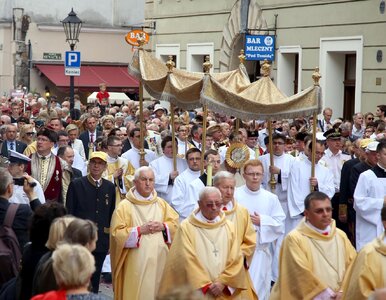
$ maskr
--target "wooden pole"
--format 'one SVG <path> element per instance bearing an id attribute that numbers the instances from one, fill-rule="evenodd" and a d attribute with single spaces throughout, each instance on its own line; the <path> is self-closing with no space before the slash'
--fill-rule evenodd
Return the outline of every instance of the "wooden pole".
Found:
<path id="1" fill-rule="evenodd" d="M 313 118 L 312 137 L 312 147 L 311 152 L 312 150 L 311 157 L 311 177 L 315 177 L 315 171 L 316 153 L 316 132 L 317 118 L 317 114 L 315 111 L 313 114 Z M 314 190 L 314 186 L 311 185 L 310 187 L 310 191 L 313 192 Z"/>
<path id="2" fill-rule="evenodd" d="M 202 145 L 201 150 L 202 148 L 201 155 L 201 174 L 205 173 L 204 172 L 204 157 L 206 150 L 206 143 L 207 125 L 207 105 L 204 105 L 203 108 L 203 122 L 202 141 Z"/>
<path id="3" fill-rule="evenodd" d="M 140 165 L 142 166 L 145 164 L 143 164 L 145 160 L 144 141 L 144 126 L 143 107 L 143 85 L 141 81 L 139 81 L 139 101 L 140 121 L 140 147 L 139 151 L 140 157 Z"/>
<path id="4" fill-rule="evenodd" d="M 269 147 L 270 161 L 270 166 L 272 167 L 274 166 L 273 147 L 273 139 L 272 137 L 273 133 L 272 126 L 272 122 L 270 118 L 268 121 L 269 143 Z M 273 173 L 271 173 L 269 183 L 271 187 L 271 190 L 273 193 L 276 187 L 276 182 L 275 177 Z"/>
<path id="5" fill-rule="evenodd" d="M 174 112 L 175 108 L 174 104 L 170 104 L 171 115 L 171 119 L 172 137 L 172 146 L 173 164 L 173 170 L 176 171 L 177 171 L 177 164 L 176 159 L 177 155 L 176 146 L 175 129 L 175 125 L 174 120 L 175 120 L 174 116 Z"/>

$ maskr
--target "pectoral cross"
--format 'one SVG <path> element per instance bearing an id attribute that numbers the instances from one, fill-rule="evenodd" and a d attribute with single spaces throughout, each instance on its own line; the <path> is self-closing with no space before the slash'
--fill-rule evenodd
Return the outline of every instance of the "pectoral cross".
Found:
<path id="1" fill-rule="evenodd" d="M 213 251 L 212 251 L 217 258 L 217 254 L 220 252 L 216 249 L 216 247 L 213 243 L 214 249 Z"/>

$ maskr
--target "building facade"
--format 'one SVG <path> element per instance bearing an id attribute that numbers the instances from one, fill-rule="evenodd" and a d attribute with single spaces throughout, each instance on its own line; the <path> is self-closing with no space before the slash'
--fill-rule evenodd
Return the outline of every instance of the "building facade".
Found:
<path id="1" fill-rule="evenodd" d="M 125 36 L 134 24 L 142 24 L 144 19 L 144 0 L 89 0 L 79 1 L 69 0 L 65 1 L 53 0 L 2 0 L 1 4 L 0 17 L 0 95 L 9 95 L 10 90 L 21 89 L 42 94 L 46 92 L 57 95 L 61 99 L 69 94 L 69 76 L 64 76 L 64 64 L 65 52 L 70 50 L 61 22 L 73 8 L 78 17 L 82 20 L 82 27 L 75 50 L 81 52 L 81 75 L 74 78 L 75 92 L 80 94 L 83 99 L 92 92 L 98 90 L 99 83 L 106 82 L 109 91 L 124 92 L 129 94 L 137 94 L 138 84 L 127 72 L 127 65 L 132 56 L 132 47 L 125 42 Z"/>
<path id="2" fill-rule="evenodd" d="M 312 84 L 311 75 L 317 65 L 320 68 L 323 106 L 332 108 L 334 113 L 333 118 L 343 117 L 349 120 L 354 112 L 374 111 L 377 104 L 386 104 L 386 64 L 383 56 L 386 50 L 386 38 L 382 33 L 386 27 L 385 0 L 292 0 L 148 0 L 145 7 L 147 21 L 156 25 L 148 48 L 152 50 L 156 56 L 166 61 L 168 55 L 173 55 L 177 67 L 191 71 L 202 71 L 202 64 L 206 55 L 210 56 L 214 72 L 223 72 L 237 68 L 239 51 L 244 48 L 245 33 L 256 34 L 270 34 L 276 36 L 275 54 L 272 77 L 276 85 L 288 96 L 298 92 Z M 259 78 L 259 61 L 248 61 L 246 65 L 252 81 Z"/>

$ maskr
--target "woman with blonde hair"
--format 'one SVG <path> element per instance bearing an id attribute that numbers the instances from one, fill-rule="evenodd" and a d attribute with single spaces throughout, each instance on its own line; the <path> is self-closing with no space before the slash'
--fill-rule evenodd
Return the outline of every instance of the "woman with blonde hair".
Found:
<path id="1" fill-rule="evenodd" d="M 62 244 L 57 247 L 52 256 L 52 263 L 54 275 L 60 289 L 56 291 L 52 291 L 32 297 L 32 300 L 52 300 L 56 299 L 61 300 L 102 300 L 106 299 L 104 296 L 96 294 L 90 293 L 88 289 L 90 283 L 90 279 L 95 270 L 95 261 L 93 256 L 87 248 L 81 245 Z"/>
<path id="2" fill-rule="evenodd" d="M 66 216 L 55 222 L 53 227 L 50 228 L 50 235 L 48 240 L 46 246 L 52 250 L 56 249 L 61 243 L 74 244 L 79 244 L 87 248 L 90 253 L 95 250 L 97 238 L 97 226 L 91 221 L 77 218 L 70 216 Z M 56 279 L 52 274 L 53 270 L 52 259 L 51 255 L 47 254 L 47 256 L 41 257 L 47 259 L 41 263 L 34 276 L 33 291 L 33 295 L 41 294 L 48 291 L 58 289 L 58 284 L 55 279 Z"/>
<path id="3" fill-rule="evenodd" d="M 19 139 L 18 140 L 27 144 L 27 145 L 31 144 L 34 140 L 35 131 L 34 130 L 34 125 L 30 124 L 25 124 L 20 127 L 19 135 Z"/>

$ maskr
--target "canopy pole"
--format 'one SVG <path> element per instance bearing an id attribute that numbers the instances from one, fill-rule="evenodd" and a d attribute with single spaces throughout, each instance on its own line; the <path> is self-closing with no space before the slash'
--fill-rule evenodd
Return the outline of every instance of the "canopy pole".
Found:
<path id="1" fill-rule="evenodd" d="M 204 157 L 206 149 L 206 143 L 207 125 L 207 121 L 208 109 L 206 104 L 204 104 L 203 109 L 203 126 L 202 143 L 201 162 L 201 174 L 205 173 L 204 172 Z M 209 76 L 210 70 L 212 68 L 212 64 L 210 62 L 210 56 L 208 55 L 209 56 L 205 56 L 205 61 L 203 64 L 204 75 L 205 77 Z"/>
<path id="2" fill-rule="evenodd" d="M 317 114 L 315 111 L 313 114 L 312 139 L 312 147 L 311 152 L 312 150 L 311 157 L 311 177 L 315 177 L 315 171 L 316 153 L 316 132 L 317 118 Z M 315 189 L 314 188 L 314 186 L 310 185 L 310 190 L 312 193 Z"/>
<path id="3" fill-rule="evenodd" d="M 139 159 L 140 166 L 144 166 L 147 165 L 146 161 L 145 161 L 144 140 L 144 130 L 143 105 L 143 85 L 141 80 L 139 80 L 139 102 L 140 122 L 140 150 L 139 148 L 140 161 Z M 138 38 L 137 40 L 138 46 L 138 51 L 143 51 L 143 45 L 144 45 L 146 41 L 142 38 Z M 140 59 L 139 62 L 140 64 Z"/>
<path id="4" fill-rule="evenodd" d="M 269 141 L 269 145 L 270 163 L 270 167 L 272 167 L 274 166 L 273 147 L 273 138 L 272 136 L 273 132 L 272 127 L 272 123 L 271 119 L 268 119 L 268 123 Z M 276 182 L 275 177 L 273 173 L 271 173 L 269 183 L 271 187 L 271 190 L 273 193 L 276 188 Z"/>
<path id="5" fill-rule="evenodd" d="M 176 171 L 177 171 L 177 160 L 176 162 L 177 154 L 176 147 L 175 128 L 175 121 L 174 123 L 175 118 L 174 114 L 175 108 L 175 106 L 172 102 L 170 105 L 171 120 L 172 136 L 172 145 L 173 165 L 173 170 Z M 175 64 L 173 60 L 173 56 L 171 55 L 168 56 L 168 62 L 167 60 L 166 65 L 168 69 L 168 75 L 169 77 L 172 72 L 173 74 L 173 69 L 175 66 Z"/>
<path id="6" fill-rule="evenodd" d="M 312 150 L 311 157 L 311 177 L 315 177 L 315 172 L 316 152 L 316 140 L 317 120 L 317 114 L 316 110 L 313 114 L 312 138 L 312 147 L 311 152 Z M 319 67 L 315 67 L 315 69 L 312 75 L 312 78 L 314 82 L 314 86 L 319 86 L 319 81 L 322 76 L 319 72 Z M 310 185 L 310 190 L 312 193 L 315 189 L 314 186 Z"/>

